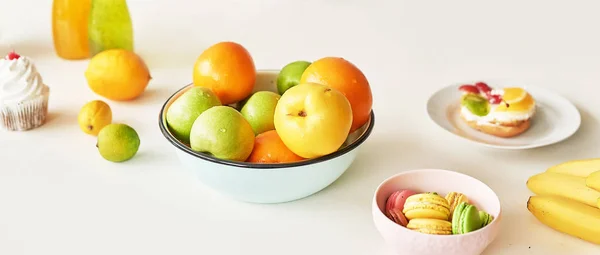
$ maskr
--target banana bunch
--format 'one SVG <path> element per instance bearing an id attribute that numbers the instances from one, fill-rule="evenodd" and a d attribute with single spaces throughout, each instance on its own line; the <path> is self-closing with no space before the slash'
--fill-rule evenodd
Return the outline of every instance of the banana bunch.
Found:
<path id="1" fill-rule="evenodd" d="M 527 182 L 527 188 L 537 195 L 530 197 L 527 203 L 528 210 L 542 223 L 556 230 L 579 238 L 600 245 L 600 158 L 569 161 L 553 166 L 543 172 L 530 177 Z"/>

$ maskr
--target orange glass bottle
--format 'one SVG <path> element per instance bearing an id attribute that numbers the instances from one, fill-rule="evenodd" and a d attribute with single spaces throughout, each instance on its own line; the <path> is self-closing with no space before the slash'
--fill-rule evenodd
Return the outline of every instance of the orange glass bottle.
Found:
<path id="1" fill-rule="evenodd" d="M 90 11 L 91 0 L 54 0 L 52 11 L 52 29 L 54 45 L 55 50 L 58 56 L 65 59 L 84 59 L 90 57 L 88 37 L 88 19 Z"/>

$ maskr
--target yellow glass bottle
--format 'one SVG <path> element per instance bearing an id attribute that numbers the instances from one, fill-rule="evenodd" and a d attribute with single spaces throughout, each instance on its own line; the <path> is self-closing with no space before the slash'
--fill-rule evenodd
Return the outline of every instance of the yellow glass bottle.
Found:
<path id="1" fill-rule="evenodd" d="M 91 4 L 91 0 L 54 0 L 52 11 L 52 31 L 55 50 L 58 56 L 64 59 L 84 59 L 90 57 L 88 34 L 88 22 Z"/>

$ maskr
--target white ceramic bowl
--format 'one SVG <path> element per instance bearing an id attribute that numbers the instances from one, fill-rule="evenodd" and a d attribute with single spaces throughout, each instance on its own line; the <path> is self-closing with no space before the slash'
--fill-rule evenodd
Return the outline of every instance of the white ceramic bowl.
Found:
<path id="1" fill-rule="evenodd" d="M 485 249 L 496 237 L 500 229 L 501 215 L 501 206 L 497 195 L 486 185 L 480 181 L 467 175 L 452 171 L 432 169 L 422 169 L 409 171 L 397 174 L 383 181 L 376 190 L 373 198 L 372 213 L 374 224 L 387 244 L 398 254 L 413 255 L 477 255 L 482 253 Z M 409 189 L 419 192 L 438 192 L 441 196 L 453 191 L 463 193 L 469 198 L 470 202 L 480 210 L 484 210 L 494 216 L 494 220 L 488 225 L 476 231 L 459 235 L 432 235 L 410 230 L 394 222 L 383 214 L 387 198 L 396 190 Z"/>
<path id="2" fill-rule="evenodd" d="M 161 109 L 159 117 L 159 127 L 164 136 L 173 146 L 182 164 L 197 174 L 201 182 L 219 192 L 238 200 L 256 203 L 278 203 L 292 201 L 309 196 L 327 187 L 341 176 L 349 167 L 357 155 L 359 146 L 369 137 L 374 126 L 374 115 L 372 111 L 370 120 L 362 127 L 350 134 L 343 146 L 337 152 L 318 158 L 291 163 L 277 164 L 258 164 L 218 159 L 206 154 L 196 152 L 175 138 L 167 127 L 166 120 L 166 113 L 169 106 L 182 94 L 194 85 L 190 84 L 178 91 L 168 99 Z M 276 92 L 276 81 L 279 71 L 264 70 L 257 72 L 257 79 L 254 91 L 266 90 Z"/>

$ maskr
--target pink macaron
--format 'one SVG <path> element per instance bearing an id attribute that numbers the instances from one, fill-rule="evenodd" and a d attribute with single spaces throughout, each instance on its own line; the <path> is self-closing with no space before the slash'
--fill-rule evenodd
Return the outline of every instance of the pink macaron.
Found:
<path id="1" fill-rule="evenodd" d="M 403 213 L 402 212 L 406 199 L 411 196 L 418 193 L 411 190 L 406 189 L 402 190 L 396 191 L 389 196 L 386 202 L 386 207 L 385 212 L 388 217 L 395 222 L 403 226 L 406 226 L 408 222 Z"/>

